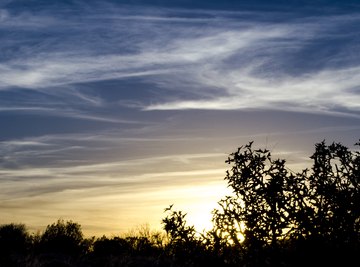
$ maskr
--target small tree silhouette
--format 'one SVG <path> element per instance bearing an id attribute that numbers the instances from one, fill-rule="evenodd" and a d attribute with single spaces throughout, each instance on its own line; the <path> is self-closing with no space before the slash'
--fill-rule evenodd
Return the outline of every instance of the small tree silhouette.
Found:
<path id="1" fill-rule="evenodd" d="M 24 224 L 15 224 L 14 223 L 10 224 L 0 225 L 0 266 L 19 266 L 24 264 L 25 257 L 31 244 L 31 238 L 28 233 Z"/>
<path id="2" fill-rule="evenodd" d="M 164 226 L 164 229 L 168 235 L 171 244 L 173 244 L 181 242 L 181 243 L 186 242 L 186 243 L 194 241 L 196 232 L 194 227 L 192 226 L 187 226 L 185 218 L 186 214 L 182 213 L 182 211 L 176 211 L 172 210 L 172 205 L 171 207 L 164 210 L 170 213 L 170 214 L 163 219 L 162 222 Z"/>
<path id="3" fill-rule="evenodd" d="M 70 256 L 76 256 L 83 252 L 83 240 L 84 242 L 83 234 L 81 230 L 81 225 L 77 223 L 70 221 L 59 220 L 57 222 L 47 226 L 45 231 L 42 235 L 40 239 L 40 251 L 47 253 L 51 253 L 62 254 Z"/>
<path id="4" fill-rule="evenodd" d="M 171 206 L 164 211 L 170 213 L 162 221 L 163 227 L 167 234 L 169 239 L 169 242 L 165 248 L 167 255 L 175 261 L 175 266 L 213 266 L 213 264 L 217 263 L 213 261 L 209 252 L 206 248 L 205 244 L 200 236 L 198 236 L 194 226 L 187 226 L 186 218 L 186 214 L 180 211 L 174 211 Z"/>

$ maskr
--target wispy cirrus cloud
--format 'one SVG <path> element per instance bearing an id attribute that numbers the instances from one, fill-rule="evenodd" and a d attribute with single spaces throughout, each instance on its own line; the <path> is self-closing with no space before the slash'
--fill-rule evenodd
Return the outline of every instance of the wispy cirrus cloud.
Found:
<path id="1" fill-rule="evenodd" d="M 292 20 L 271 22 L 272 13 L 267 14 L 268 20 L 259 18 L 254 10 L 254 19 L 249 16 L 238 13 L 243 19 L 234 18 L 235 12 L 199 11 L 192 14 L 188 22 L 184 10 L 157 10 L 145 9 L 141 12 L 125 7 L 108 13 L 85 12 L 80 20 L 70 12 L 67 21 L 56 15 L 52 20 L 57 32 L 65 34 L 63 40 L 55 39 L 53 27 L 46 27 L 49 37 L 40 41 L 40 46 L 30 46 L 12 59 L 4 60 L 0 65 L 0 86 L 2 90 L 13 90 L 17 87 L 50 92 L 51 88 L 68 86 L 72 84 L 140 77 L 168 92 L 167 96 L 154 100 L 141 99 L 144 111 L 157 110 L 209 109 L 229 110 L 234 109 L 274 109 L 321 113 L 330 112 L 358 113 L 359 109 L 359 94 L 351 89 L 356 88 L 360 81 L 358 57 L 352 58 L 346 55 L 355 47 L 357 29 L 352 28 L 346 36 L 341 32 L 336 32 L 359 19 L 357 15 L 328 16 L 296 18 Z M 31 15 L 13 15 L 3 9 L 2 16 L 4 21 L 47 21 L 51 14 L 42 11 L 41 16 Z M 103 100 L 94 98 L 89 94 L 73 90 L 70 94 L 91 104 L 99 104 Z M 312 55 L 315 45 L 322 45 L 330 51 L 314 58 L 306 58 L 306 52 Z M 193 99 L 182 99 L 171 92 L 187 92 L 197 97 Z M 351 44 L 339 44 L 331 55 L 330 43 L 335 43 L 344 38 Z M 32 31 L 18 23 L 17 28 L 26 33 Z M 101 35 L 98 31 L 106 29 L 106 34 Z M 88 32 L 82 31 L 86 25 Z M 7 28 L 15 27 L 8 23 Z M 64 33 L 71 27 L 70 33 Z"/>
<path id="2" fill-rule="evenodd" d="M 220 96 L 201 100 L 180 100 L 151 105 L 145 108 L 147 110 L 161 110 L 204 109 L 225 110 L 240 109 L 270 109 L 307 112 L 340 114 L 355 115 L 360 111 L 360 95 L 356 92 L 351 92 L 351 88 L 356 88 L 360 82 L 360 67 L 353 67 L 355 68 L 332 70 L 327 70 L 314 74 L 304 75 L 304 77 L 285 77 L 275 80 L 271 79 L 261 79 L 242 71 L 234 72 L 228 75 L 221 73 L 214 73 L 211 77 L 212 85 L 224 86 L 223 88 L 225 96 Z M 218 82 L 223 79 L 224 83 Z M 207 83 L 211 84 L 208 79 Z"/>
<path id="3" fill-rule="evenodd" d="M 313 58 L 306 58 L 304 51 L 312 54 L 312 44 L 317 43 L 323 44 L 325 52 L 334 43 L 345 36 L 341 33 L 328 32 L 331 26 L 341 28 L 350 20 L 358 20 L 358 17 L 319 18 L 319 21 L 309 20 L 302 24 L 274 25 L 257 33 L 260 38 L 246 38 L 251 41 L 243 47 L 236 45 L 218 58 L 211 56 L 202 66 L 190 68 L 189 76 L 203 87 L 217 88 L 218 92 L 211 95 L 204 93 L 202 98 L 187 100 L 179 99 L 154 103 L 146 107 L 145 110 L 175 110 L 198 109 L 220 110 L 247 109 L 264 109 L 287 110 L 300 112 L 321 113 L 340 115 L 358 116 L 360 99 L 357 88 L 360 81 L 359 70 L 359 58 L 346 56 L 346 51 L 352 54 L 351 49 L 355 49 L 356 31 L 348 34 L 349 44 L 338 46 L 333 53 L 323 58 L 321 54 Z M 230 36 L 239 36 L 241 32 L 233 31 Z M 258 36 L 253 28 L 248 34 Z M 217 43 L 226 43 L 220 37 Z M 307 29 L 303 35 L 303 28 Z M 297 57 L 305 57 L 303 60 Z M 231 43 L 231 39 L 226 39 Z"/>

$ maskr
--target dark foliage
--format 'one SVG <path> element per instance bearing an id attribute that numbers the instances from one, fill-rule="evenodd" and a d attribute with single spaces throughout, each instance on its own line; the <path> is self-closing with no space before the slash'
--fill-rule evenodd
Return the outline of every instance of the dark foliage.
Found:
<path id="1" fill-rule="evenodd" d="M 172 205 L 165 210 L 167 216 L 161 221 L 167 237 L 158 233 L 151 235 L 146 230 L 139 235 L 123 237 L 84 238 L 79 224 L 73 222 L 60 220 L 48 226 L 42 234 L 30 235 L 23 224 L 9 224 L 0 226 L 0 267 L 42 267 L 46 266 L 113 267 L 145 266 L 150 267 L 198 267 L 273 266 L 293 267 L 308 266 L 354 266 L 359 259 L 360 251 L 360 152 L 351 150 L 339 143 L 326 144 L 322 142 L 315 145 L 315 152 L 311 157 L 313 166 L 298 173 L 289 170 L 282 159 L 272 159 L 270 151 L 263 149 L 254 149 L 251 142 L 230 155 L 227 161 L 231 167 L 225 178 L 233 193 L 219 201 L 219 208 L 213 211 L 213 229 L 205 233 L 197 233 L 194 227 L 187 225 L 185 212 L 172 210 Z"/>
<path id="2" fill-rule="evenodd" d="M 164 248 L 164 252 L 167 258 L 172 260 L 172 264 L 175 266 L 209 266 L 207 267 L 216 266 L 221 266 L 221 259 L 215 255 L 204 237 L 204 236 L 197 234 L 193 226 L 187 226 L 185 219 L 186 215 L 180 211 L 176 211 L 172 210 L 172 206 L 164 210 L 170 214 L 161 221 L 168 236 L 169 240 Z"/>
<path id="3" fill-rule="evenodd" d="M 66 222 L 62 220 L 59 220 L 55 223 L 47 226 L 45 231 L 42 235 L 39 242 L 38 246 L 40 253 L 59 253 L 70 256 L 77 256 L 81 254 L 82 250 L 83 236 L 80 225 L 71 221 Z"/>
<path id="4" fill-rule="evenodd" d="M 24 224 L 9 224 L 0 226 L 0 266 L 19 266 L 25 261 L 28 250 L 31 244 L 31 240 L 29 235 Z"/>
<path id="5" fill-rule="evenodd" d="M 334 143 L 328 146 L 324 141 L 315 145 L 315 152 L 311 157 L 314 162 L 311 170 L 306 169 L 299 173 L 294 173 L 285 167 L 285 160 L 272 160 L 270 150 L 252 149 L 252 143 L 239 148 L 237 152 L 230 155 L 227 162 L 233 166 L 227 173 L 226 179 L 234 194 L 220 201 L 220 209 L 214 211 L 214 233 L 221 242 L 225 242 L 229 246 L 235 246 L 242 260 L 249 266 L 299 266 L 312 264 L 331 265 L 336 263 L 342 266 L 346 262 L 356 258 L 359 251 L 360 231 L 360 181 L 359 177 L 360 155 L 358 151 L 351 151 L 340 143 Z M 310 255 L 313 262 L 307 261 Z"/>

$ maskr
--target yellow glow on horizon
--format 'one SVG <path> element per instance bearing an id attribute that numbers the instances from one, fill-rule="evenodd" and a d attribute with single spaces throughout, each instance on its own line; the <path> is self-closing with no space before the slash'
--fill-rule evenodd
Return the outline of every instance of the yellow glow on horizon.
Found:
<path id="1" fill-rule="evenodd" d="M 174 204 L 173 210 L 181 211 L 186 214 L 187 226 L 194 226 L 197 232 L 207 231 L 212 229 L 212 211 L 219 206 L 217 202 L 226 195 L 230 193 L 225 183 L 221 182 L 215 182 L 199 184 L 191 186 L 187 185 L 165 188 L 158 190 L 147 192 L 140 192 L 136 195 L 118 196 L 107 196 L 106 199 L 118 204 L 113 206 L 113 210 L 108 210 L 109 213 L 113 212 L 113 229 L 120 229 L 111 234 L 116 235 L 120 233 L 125 233 L 132 229 L 141 225 L 148 225 L 153 230 L 162 230 L 162 226 L 161 222 L 167 215 L 164 211 L 170 204 Z M 130 207 L 126 204 L 131 202 Z M 97 231 L 97 235 L 102 234 Z M 88 203 L 85 199 L 84 203 Z M 112 226 L 109 223 L 108 227 Z"/>
<path id="2" fill-rule="evenodd" d="M 40 192 L 39 194 L 29 194 L 25 196 L 15 197 L 2 202 L 3 210 L 1 223 L 17 222 L 26 224 L 32 232 L 43 231 L 48 224 L 56 222 L 59 218 L 76 222 L 82 225 L 83 233 L 87 236 L 115 236 L 127 232 L 135 227 L 146 224 L 153 230 L 162 230 L 161 220 L 166 216 L 164 209 L 174 203 L 174 210 L 180 210 L 187 214 L 186 219 L 188 226 L 194 226 L 197 231 L 201 233 L 212 229 L 212 211 L 219 207 L 217 203 L 227 195 L 231 194 L 231 188 L 227 188 L 227 182 L 223 180 L 227 166 L 223 163 L 215 166 L 201 162 L 200 167 L 192 162 L 178 170 L 174 171 L 155 168 L 148 169 L 144 168 L 137 172 L 129 167 L 130 171 L 116 168 L 101 175 L 90 168 L 91 172 L 77 173 L 76 181 L 65 172 L 52 168 L 41 170 L 57 178 L 44 181 L 40 185 L 33 183 L 26 184 L 25 192 L 31 187 Z M 17 183 L 5 184 L 2 189 L 15 192 L 20 190 Z M 75 167 L 75 170 L 85 171 L 86 168 Z M 292 163 L 289 168 L 295 169 Z M 111 164 L 105 166 L 110 168 Z M 37 175 L 39 170 L 35 170 Z"/>
<path id="3" fill-rule="evenodd" d="M 199 233 L 212 229 L 212 210 L 217 207 L 217 202 L 227 194 L 229 194 L 226 184 L 222 180 L 205 182 L 209 179 L 199 179 L 197 183 L 192 185 L 184 184 L 176 184 L 153 188 L 143 188 L 137 192 L 125 192 L 120 188 L 94 188 L 62 191 L 40 196 L 30 196 L 26 198 L 14 199 L 7 202 L 8 208 L 4 210 L 1 223 L 9 223 L 13 222 L 24 223 L 29 228 L 30 232 L 44 231 L 47 225 L 54 223 L 59 219 L 71 220 L 80 224 L 85 236 L 116 236 L 128 232 L 135 227 L 146 224 L 153 230 L 162 230 L 161 220 L 167 215 L 164 211 L 170 204 L 174 204 L 174 210 L 180 210 L 187 214 L 186 219 L 188 226 L 194 226 Z M 14 217 L 13 210 L 16 206 L 18 216 Z M 26 201 L 26 207 L 22 206 Z"/>

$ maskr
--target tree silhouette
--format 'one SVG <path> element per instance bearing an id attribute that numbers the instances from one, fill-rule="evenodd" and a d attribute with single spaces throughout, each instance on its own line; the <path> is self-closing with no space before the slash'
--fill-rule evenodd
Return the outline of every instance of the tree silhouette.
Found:
<path id="1" fill-rule="evenodd" d="M 313 228 L 311 234 L 314 236 L 319 236 L 335 243 L 352 243 L 358 239 L 360 222 L 360 154 L 358 151 L 352 152 L 343 145 L 334 143 L 330 146 L 326 146 L 325 141 L 316 145 L 316 151 L 311 158 L 314 160 L 313 171 L 309 178 L 310 187 L 309 189 L 310 193 L 309 200 L 315 212 Z"/>
<path id="2" fill-rule="evenodd" d="M 84 239 L 80 224 L 70 221 L 59 220 L 57 222 L 47 226 L 45 231 L 41 236 L 39 245 L 41 252 L 48 253 L 59 253 L 71 256 L 77 256 L 82 252 L 83 248 L 83 243 Z"/>
<path id="3" fill-rule="evenodd" d="M 194 226 L 188 226 L 186 220 L 186 214 L 181 211 L 172 210 L 172 205 L 164 210 L 169 214 L 162 220 L 164 230 L 165 230 L 168 235 L 169 241 L 165 249 L 168 258 L 173 260 L 167 265 L 176 266 L 205 266 L 209 267 L 214 266 L 221 266 L 217 257 L 212 254 L 212 252 L 206 244 L 206 240 L 196 232 Z"/>
<path id="4" fill-rule="evenodd" d="M 23 260 L 25 260 L 25 256 L 31 244 L 31 239 L 28 233 L 24 224 L 15 224 L 14 223 L 10 224 L 0 225 L 0 266 L 4 265 L 5 266 L 15 266 L 23 264 Z"/>
<path id="5" fill-rule="evenodd" d="M 192 226 L 187 226 L 185 218 L 186 214 L 182 213 L 182 211 L 176 211 L 172 210 L 172 205 L 168 208 L 164 210 L 168 212 L 171 213 L 162 220 L 162 221 L 164 229 L 168 235 L 171 243 L 173 244 L 181 242 L 181 243 L 186 242 L 192 242 L 195 240 L 195 236 L 196 232 L 194 227 Z"/>
<path id="6" fill-rule="evenodd" d="M 285 160 L 272 160 L 270 151 L 252 148 L 252 142 L 239 148 L 236 152 L 231 154 L 226 162 L 232 165 L 231 170 L 227 172 L 226 179 L 233 192 L 233 196 L 228 196 L 219 202 L 220 209 L 214 210 L 213 217 L 214 227 L 213 234 L 217 236 L 217 240 L 225 240 L 227 244 L 235 246 L 243 254 L 247 261 L 255 266 L 269 264 L 275 266 L 281 264 L 284 259 L 280 254 L 283 250 L 284 244 L 289 249 L 291 244 L 296 246 L 296 251 L 301 251 L 300 244 L 306 243 L 303 248 L 317 249 L 319 258 L 324 257 L 319 248 L 325 248 L 328 252 L 335 249 L 337 253 L 358 249 L 360 232 L 360 196 L 359 183 L 360 156 L 358 151 L 351 151 L 340 143 L 333 143 L 328 146 L 324 141 L 315 145 L 315 152 L 311 157 L 314 161 L 311 171 L 306 169 L 299 173 L 294 173 L 285 167 Z"/>

